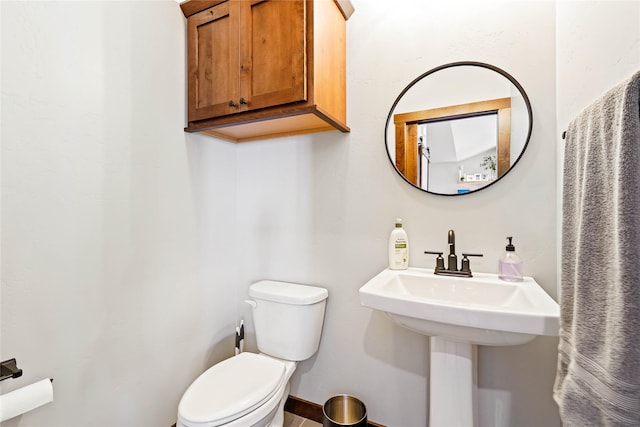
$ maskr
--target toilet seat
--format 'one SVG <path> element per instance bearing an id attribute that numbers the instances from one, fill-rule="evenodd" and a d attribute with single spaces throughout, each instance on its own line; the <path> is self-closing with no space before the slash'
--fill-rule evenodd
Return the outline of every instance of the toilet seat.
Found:
<path id="1" fill-rule="evenodd" d="M 238 355 L 214 365 L 197 378 L 184 394 L 180 402 L 178 411 L 182 424 L 189 426 L 218 426 L 228 423 L 253 411 L 262 405 L 274 395 L 280 388 L 283 382 L 288 380 L 285 376 L 285 363 L 273 358 L 247 352 Z"/>

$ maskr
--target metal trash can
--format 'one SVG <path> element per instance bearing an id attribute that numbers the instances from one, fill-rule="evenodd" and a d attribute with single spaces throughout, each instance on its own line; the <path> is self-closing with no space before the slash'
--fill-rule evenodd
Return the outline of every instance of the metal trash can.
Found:
<path id="1" fill-rule="evenodd" d="M 323 407 L 323 427 L 341 427 L 345 426 L 354 427 L 367 427 L 367 412 L 364 403 L 352 396 L 346 395 L 336 395 L 327 400 Z"/>

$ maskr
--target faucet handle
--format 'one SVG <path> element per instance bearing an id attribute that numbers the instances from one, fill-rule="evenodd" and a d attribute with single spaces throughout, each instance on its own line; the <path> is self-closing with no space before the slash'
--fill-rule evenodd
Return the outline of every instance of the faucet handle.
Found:
<path id="1" fill-rule="evenodd" d="M 444 270 L 444 263 L 443 252 L 431 251 L 424 251 L 425 254 L 430 254 L 437 255 L 436 260 L 435 271 Z"/>
<path id="2" fill-rule="evenodd" d="M 462 253 L 463 258 L 462 261 L 462 266 L 461 271 L 467 273 L 471 276 L 470 263 L 468 257 L 483 257 L 483 254 Z"/>

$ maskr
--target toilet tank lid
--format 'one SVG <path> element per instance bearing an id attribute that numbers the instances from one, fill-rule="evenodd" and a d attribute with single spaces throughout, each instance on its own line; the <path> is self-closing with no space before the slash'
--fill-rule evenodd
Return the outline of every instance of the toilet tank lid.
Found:
<path id="1" fill-rule="evenodd" d="M 270 301 L 296 305 L 307 305 L 316 303 L 324 300 L 328 297 L 328 293 L 327 289 L 319 287 L 279 281 L 264 280 L 255 283 L 250 286 L 249 295 L 254 298 Z"/>

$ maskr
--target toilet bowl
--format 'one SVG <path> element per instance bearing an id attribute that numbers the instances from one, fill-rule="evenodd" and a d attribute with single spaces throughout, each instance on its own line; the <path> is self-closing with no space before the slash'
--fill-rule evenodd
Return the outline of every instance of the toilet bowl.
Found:
<path id="1" fill-rule="evenodd" d="M 261 281 L 251 285 L 249 295 L 253 298 L 247 301 L 252 307 L 257 342 L 260 353 L 244 352 L 214 365 L 198 377 L 185 392 L 179 404 L 177 427 L 281 427 L 284 419 L 284 406 L 289 394 L 289 381 L 299 361 L 308 359 L 318 350 L 328 292 L 322 288 L 285 282 Z"/>
<path id="2" fill-rule="evenodd" d="M 281 406 L 283 410 L 288 394 L 289 380 L 296 367 L 296 362 L 276 359 L 266 355 L 245 352 L 212 366 L 195 381 L 184 394 L 179 406 L 177 427 L 240 427 L 273 425 L 272 421 Z"/>

